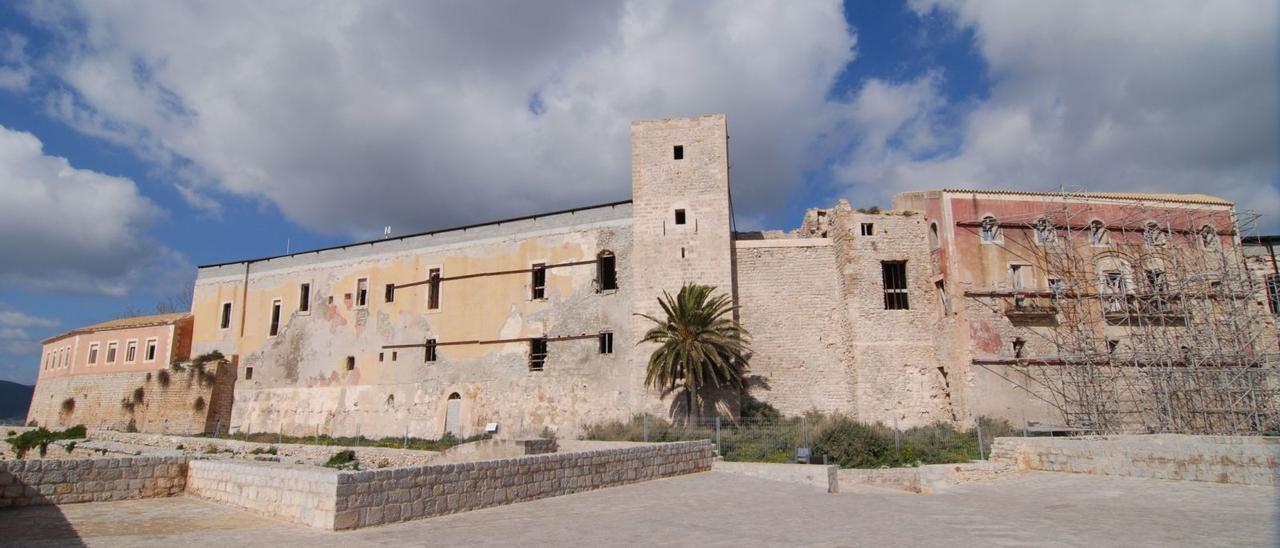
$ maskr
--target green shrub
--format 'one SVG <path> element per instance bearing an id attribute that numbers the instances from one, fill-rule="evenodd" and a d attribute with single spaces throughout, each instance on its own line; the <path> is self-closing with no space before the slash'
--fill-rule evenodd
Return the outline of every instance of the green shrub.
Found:
<path id="1" fill-rule="evenodd" d="M 85 427 L 81 424 L 62 431 L 50 431 L 43 426 L 6 439 L 14 449 L 17 458 L 22 459 L 30 449 L 38 448 L 40 456 L 46 456 L 48 444 L 53 441 L 68 439 L 85 439 Z"/>
<path id="2" fill-rule="evenodd" d="M 250 453 L 256 455 L 266 454 L 273 455 L 277 455 L 278 451 L 275 446 L 271 446 L 267 448 L 257 448 L 253 449 Z"/>
<path id="3" fill-rule="evenodd" d="M 67 454 L 71 454 L 74 450 L 76 448 L 77 442 L 73 441 L 65 445 L 64 449 Z"/>
<path id="4" fill-rule="evenodd" d="M 893 435 L 891 430 L 879 424 L 870 425 L 842 417 L 833 420 L 820 431 L 813 445 L 814 453 L 826 455 L 829 461 L 838 464 L 844 468 L 859 468 L 874 467 L 890 464 L 893 451 Z"/>
<path id="5" fill-rule="evenodd" d="M 180 450 L 180 451 L 185 449 L 185 446 L 182 444 L 178 444 L 175 448 L 176 450 Z"/>
<path id="6" fill-rule="evenodd" d="M 557 435 L 555 431 L 549 428 L 544 426 L 544 427 L 539 434 L 539 438 L 553 440 L 557 439 Z"/>
<path id="7" fill-rule="evenodd" d="M 333 454 L 323 466 L 341 470 L 359 470 L 359 462 L 353 450 L 343 450 Z"/>

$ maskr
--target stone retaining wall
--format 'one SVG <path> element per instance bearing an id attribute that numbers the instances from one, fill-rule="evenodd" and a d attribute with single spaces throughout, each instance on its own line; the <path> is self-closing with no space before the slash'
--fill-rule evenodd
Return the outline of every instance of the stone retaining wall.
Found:
<path id="1" fill-rule="evenodd" d="M 177 495 L 185 489 L 187 474 L 187 457 L 135 457 L 67 460 L 0 460 L 0 507 L 120 500 Z"/>
<path id="2" fill-rule="evenodd" d="M 925 465 L 914 467 L 871 469 L 843 469 L 838 471 L 838 481 L 846 489 L 858 485 L 894 488 L 921 494 L 931 494 L 962 483 L 992 479 L 1012 467 L 1007 463 L 990 461 L 962 463 Z"/>
<path id="3" fill-rule="evenodd" d="M 735 462 L 718 461 L 714 463 L 714 471 L 764 479 L 809 485 L 829 493 L 839 493 L 839 484 L 837 476 L 840 467 L 833 465 L 820 465 L 777 463 Z"/>
<path id="4" fill-rule="evenodd" d="M 710 442 L 703 440 L 575 453 L 535 455 L 501 460 L 354 472 L 343 472 L 246 461 L 192 461 L 188 486 L 190 493 L 280 519 L 324 529 L 349 529 L 423 518 L 649 480 L 664 477 L 710 470 L 714 452 Z"/>
<path id="5" fill-rule="evenodd" d="M 255 449 L 277 448 L 278 455 L 323 462 L 339 451 L 350 449 L 363 464 L 370 466 L 385 463 L 387 467 L 398 467 L 422 465 L 435 460 L 441 453 L 434 451 L 410 450 L 380 447 L 328 446 L 324 445 L 263 443 L 226 439 L 118 432 L 105 430 L 96 430 L 89 433 L 90 439 L 173 449 L 182 444 L 187 449 L 199 451 L 208 446 L 221 450 L 229 450 L 241 453 L 249 453 Z"/>
<path id="6" fill-rule="evenodd" d="M 1240 437 L 1161 434 L 1080 438 L 997 438 L 991 452 L 991 459 L 1010 463 L 1022 469 L 1161 479 L 1256 485 L 1280 486 L 1280 437 Z"/>

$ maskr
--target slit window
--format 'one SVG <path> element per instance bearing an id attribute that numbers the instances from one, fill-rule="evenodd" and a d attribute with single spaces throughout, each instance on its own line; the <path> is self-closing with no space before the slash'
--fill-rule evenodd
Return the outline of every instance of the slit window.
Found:
<path id="1" fill-rule="evenodd" d="M 935 289 L 938 295 L 940 309 L 943 315 L 949 314 L 950 313 L 948 296 L 945 285 L 945 281 L 941 280 L 935 281 Z"/>
<path id="2" fill-rule="evenodd" d="M 613 333 L 607 331 L 599 333 L 598 342 L 598 350 L 600 354 L 613 354 Z"/>
<path id="3" fill-rule="evenodd" d="M 882 261 L 882 270 L 885 310 L 904 310 L 909 309 L 906 272 L 906 261 Z"/>
<path id="4" fill-rule="evenodd" d="M 427 339 L 425 346 L 425 362 L 435 362 L 438 358 L 437 352 L 438 348 L 436 339 Z"/>
<path id="5" fill-rule="evenodd" d="M 530 340 L 529 367 L 529 371 L 543 371 L 548 351 L 547 338 L 536 338 Z"/>
<path id="6" fill-rule="evenodd" d="M 381 351 L 378 355 L 378 360 L 379 362 L 383 362 L 384 360 L 384 353 L 382 352 Z"/>
<path id="7" fill-rule="evenodd" d="M 225 302 L 222 306 L 220 322 L 220 329 L 226 329 L 230 327 L 231 317 L 231 312 L 232 304 L 229 302 Z"/>
<path id="8" fill-rule="evenodd" d="M 272 302 L 271 317 L 271 321 L 269 331 L 269 336 L 277 336 L 279 329 L 281 310 L 281 300 L 276 300 Z"/>
<path id="9" fill-rule="evenodd" d="M 676 145 L 673 149 L 673 160 L 682 160 L 684 157 L 684 147 L 681 145 Z"/>
<path id="10" fill-rule="evenodd" d="M 246 367 L 245 372 L 245 380 L 251 380 L 253 376 L 253 367 Z"/>
<path id="11" fill-rule="evenodd" d="M 1271 274 L 1266 277 L 1266 289 L 1270 312 L 1275 315 L 1280 315 L 1280 274 Z"/>
<path id="12" fill-rule="evenodd" d="M 385 288 L 384 301 L 388 303 L 394 302 L 395 296 L 395 284 L 386 284 Z"/>
<path id="13" fill-rule="evenodd" d="M 394 362 L 398 360 L 398 351 L 393 351 L 391 355 L 391 361 Z"/>
<path id="14" fill-rule="evenodd" d="M 618 286 L 616 266 L 616 257 L 611 251 L 603 251 L 598 255 L 597 268 L 597 278 L 599 285 L 599 290 L 603 291 L 612 290 L 616 290 Z"/>
<path id="15" fill-rule="evenodd" d="M 355 366 L 355 356 L 347 356 L 346 361 L 346 369 L 349 371 L 354 370 Z"/>
<path id="16" fill-rule="evenodd" d="M 441 272 L 439 268 L 429 269 L 428 298 L 428 309 L 435 310 L 440 308 Z"/>
<path id="17" fill-rule="evenodd" d="M 861 236 L 874 236 L 874 223 L 860 223 L 860 232 Z"/>
<path id="18" fill-rule="evenodd" d="M 298 310 L 301 312 L 308 312 L 310 308 L 310 283 L 300 284 L 299 295 L 299 305 Z"/>
<path id="19" fill-rule="evenodd" d="M 674 219 L 676 225 L 682 225 L 686 224 L 686 213 L 684 209 L 676 209 L 674 213 Z"/>
<path id="20" fill-rule="evenodd" d="M 546 273 L 546 266 L 542 263 L 532 264 L 531 275 L 531 298 L 535 300 L 545 299 Z"/>
<path id="21" fill-rule="evenodd" d="M 356 293 L 356 299 L 355 306 L 359 307 L 363 307 L 367 305 L 368 297 L 368 279 L 364 278 L 360 278 L 357 282 Z"/>
<path id="22" fill-rule="evenodd" d="M 146 346 L 144 352 L 144 361 L 151 362 L 155 360 L 156 356 L 158 342 L 155 338 L 146 340 Z"/>

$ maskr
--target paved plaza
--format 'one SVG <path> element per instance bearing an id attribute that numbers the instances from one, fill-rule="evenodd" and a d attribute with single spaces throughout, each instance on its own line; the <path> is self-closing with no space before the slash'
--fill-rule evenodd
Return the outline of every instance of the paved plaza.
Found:
<path id="1" fill-rule="evenodd" d="M 663 546 L 855 546 L 860 545 L 943 546 L 1280 546 L 1280 489 L 1206 483 L 1117 478 L 1040 472 L 1014 474 L 988 482 L 965 484 L 935 495 L 919 495 L 886 489 L 858 488 L 830 496 L 808 486 L 709 472 L 394 525 L 334 533 L 287 524 L 187 496 L 172 498 L 0 510 L 0 546 L 228 546 L 232 547 L 452 545 Z"/>

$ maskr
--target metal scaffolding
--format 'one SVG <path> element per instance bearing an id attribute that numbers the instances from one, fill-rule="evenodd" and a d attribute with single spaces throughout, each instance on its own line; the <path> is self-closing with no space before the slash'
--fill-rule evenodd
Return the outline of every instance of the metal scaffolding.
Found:
<path id="1" fill-rule="evenodd" d="M 1227 209 L 1066 191 L 1042 210 L 1019 217 L 960 221 L 1043 274 L 1044 283 L 1022 284 L 1014 271 L 1009 289 L 965 292 L 969 303 L 1005 315 L 1016 335 L 1012 358 L 974 359 L 975 366 L 1005 365 L 1016 373 L 1004 376 L 1061 411 L 1065 426 L 1098 433 L 1135 433 L 1256 434 L 1280 432 L 1280 359 L 1275 331 L 1267 328 L 1263 283 L 1251 275 L 1241 247 L 1241 235 L 1256 230 L 1258 215 Z M 996 239 L 992 231 L 1007 230 L 1012 234 Z"/>

